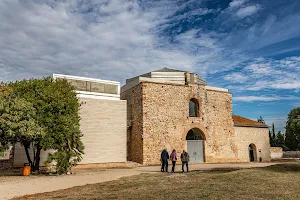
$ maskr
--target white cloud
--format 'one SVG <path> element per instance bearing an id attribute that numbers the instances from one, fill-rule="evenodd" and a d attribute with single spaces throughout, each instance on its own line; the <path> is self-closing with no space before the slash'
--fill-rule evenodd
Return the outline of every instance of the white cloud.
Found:
<path id="1" fill-rule="evenodd" d="M 30 1 L 8 0 L 0 0 L 0 80 L 11 80 L 51 75 L 53 73 L 61 73 L 122 81 L 130 77 L 155 69 L 166 67 L 194 71 L 203 76 L 234 68 L 242 62 L 253 58 L 250 52 L 268 45 L 299 35 L 299 28 L 293 25 L 299 21 L 299 15 L 288 16 L 280 19 L 270 17 L 263 23 L 255 23 L 249 28 L 236 29 L 233 24 L 231 32 L 218 31 L 216 27 L 213 31 L 191 25 L 192 29 L 184 24 L 194 17 L 193 22 L 197 23 L 204 15 L 212 13 L 217 15 L 216 20 L 224 21 L 223 15 L 219 13 L 218 9 L 210 9 L 200 6 L 191 7 L 199 0 L 187 1 L 181 4 L 169 0 L 155 1 L 144 1 L 132 0 L 128 1 L 110 0 L 71 0 L 38 0 Z M 235 83 L 247 82 L 249 89 L 259 90 L 264 88 L 289 87 L 297 88 L 293 81 L 298 80 L 285 70 L 279 69 L 275 72 L 284 72 L 283 76 L 276 80 L 268 74 L 269 69 L 266 63 L 255 61 L 252 67 L 254 71 L 243 71 L 238 74 L 231 74 L 223 78 Z M 246 0 L 235 0 L 229 4 L 231 14 L 238 13 L 242 16 L 253 12 L 250 6 L 262 7 Z M 299 61 L 283 59 L 283 65 L 292 70 L 300 68 Z M 255 83 L 266 83 L 260 86 Z M 270 76 L 274 82 L 269 82 Z M 174 39 L 175 43 L 169 41 Z M 259 71 L 266 70 L 260 74 Z M 166 31 L 171 31 L 165 35 Z"/>
<path id="2" fill-rule="evenodd" d="M 271 127 L 272 127 L 272 123 L 274 123 L 275 128 L 275 132 L 282 131 L 280 132 L 285 133 L 285 128 L 287 120 L 287 116 L 265 116 L 267 117 L 263 117 L 263 118 L 268 126 Z"/>
<path id="3" fill-rule="evenodd" d="M 295 108 L 300 107 L 300 102 L 298 102 L 291 105 L 294 107 Z"/>
<path id="4" fill-rule="evenodd" d="M 300 71 L 300 57 L 288 57 L 281 60 L 275 60 L 271 59 L 259 58 L 250 62 L 239 71 L 241 72 L 235 72 L 229 73 L 222 78 L 225 80 L 234 83 L 240 83 L 240 85 L 236 85 L 238 84 L 227 86 L 230 88 L 238 90 L 246 90 L 257 91 L 265 89 L 297 90 L 300 90 L 300 83 L 299 79 Z"/>
<path id="5" fill-rule="evenodd" d="M 229 3 L 229 8 L 237 8 L 244 4 L 244 3 L 248 1 L 245 0 L 233 0 L 233 1 Z"/>
<path id="6" fill-rule="evenodd" d="M 238 97 L 233 97 L 233 100 L 237 102 L 258 102 L 256 101 L 263 102 L 267 102 L 283 100 L 298 100 L 299 98 L 300 97 L 292 96 L 236 96 Z"/>
<path id="7" fill-rule="evenodd" d="M 196 62 L 196 57 L 176 46 L 168 47 L 158 47 L 159 40 L 154 29 L 162 20 L 156 10 L 146 11 L 141 8 L 137 1 L 125 1 L 121 3 L 117 0 L 105 1 L 85 1 L 82 5 L 76 1 L 68 2 L 47 1 L 48 5 L 43 0 L 39 3 L 14 0 L 1 0 L 0 5 L 0 16 L 1 20 L 0 27 L 0 80 L 11 80 L 27 78 L 34 76 L 48 76 L 54 73 L 62 73 L 123 81 L 129 77 L 155 69 L 166 67 L 192 70 Z"/>
<path id="8" fill-rule="evenodd" d="M 233 97 L 233 100 L 239 102 L 247 102 L 262 101 L 268 102 L 271 101 L 277 101 L 282 99 L 278 97 L 274 97 L 260 96 L 239 96 L 237 97 Z"/>
<path id="9" fill-rule="evenodd" d="M 259 5 L 252 5 L 242 8 L 240 8 L 235 14 L 236 16 L 240 18 L 244 18 L 252 15 L 258 12 L 260 9 Z"/>
<path id="10" fill-rule="evenodd" d="M 244 75 L 243 74 L 238 72 L 233 72 L 235 73 L 228 74 L 224 76 L 224 80 L 225 80 L 236 83 L 243 83 L 248 80 L 248 77 Z"/>

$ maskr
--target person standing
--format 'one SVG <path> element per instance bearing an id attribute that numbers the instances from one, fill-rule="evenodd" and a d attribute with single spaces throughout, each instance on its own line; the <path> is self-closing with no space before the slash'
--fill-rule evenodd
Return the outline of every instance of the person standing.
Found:
<path id="1" fill-rule="evenodd" d="M 188 167 L 188 163 L 190 160 L 188 152 L 187 153 L 184 149 L 181 155 L 182 167 L 182 174 L 184 171 L 184 165 L 186 165 L 187 171 L 188 172 L 189 171 Z"/>
<path id="2" fill-rule="evenodd" d="M 162 163 L 161 172 L 168 172 L 168 165 L 169 155 L 166 149 L 164 149 L 161 154 L 161 159 Z"/>
<path id="3" fill-rule="evenodd" d="M 172 161 L 172 173 L 176 172 L 175 171 L 175 167 L 177 159 L 177 153 L 175 149 L 174 148 L 170 156 L 170 160 Z"/>

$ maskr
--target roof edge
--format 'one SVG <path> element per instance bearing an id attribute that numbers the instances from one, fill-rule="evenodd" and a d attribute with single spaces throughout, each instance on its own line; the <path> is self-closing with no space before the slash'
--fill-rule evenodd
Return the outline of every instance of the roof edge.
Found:
<path id="1" fill-rule="evenodd" d="M 253 125 L 239 124 L 234 124 L 234 126 L 239 127 L 246 127 L 261 128 L 270 128 L 266 125 Z"/>

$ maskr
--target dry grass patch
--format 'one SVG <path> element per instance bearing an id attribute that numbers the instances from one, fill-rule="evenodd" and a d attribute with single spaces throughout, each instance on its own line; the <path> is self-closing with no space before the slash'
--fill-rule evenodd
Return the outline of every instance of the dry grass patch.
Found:
<path id="1" fill-rule="evenodd" d="M 187 174 L 176 173 L 172 174 L 160 173 L 162 174 L 144 174 L 120 179 L 120 180 L 97 184 L 82 186 L 48 193 L 38 194 L 13 199 L 15 200 L 34 200 L 38 199 L 49 200 L 56 200 L 60 199 L 66 200 L 85 199 L 90 200 L 95 199 L 152 199 L 220 199 L 224 200 L 241 199 L 286 199 L 293 200 L 300 199 L 300 164 L 282 164 L 263 168 L 259 168 L 235 170 L 211 171 L 207 172 L 201 171 L 191 172 Z"/>

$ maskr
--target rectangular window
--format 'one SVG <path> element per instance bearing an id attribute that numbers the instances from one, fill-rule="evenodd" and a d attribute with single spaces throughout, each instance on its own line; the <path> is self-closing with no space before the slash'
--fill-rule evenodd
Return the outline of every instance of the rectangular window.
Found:
<path id="1" fill-rule="evenodd" d="M 194 74 L 192 72 L 190 75 L 190 83 L 194 83 Z"/>
<path id="2" fill-rule="evenodd" d="M 80 80 L 71 79 L 67 79 L 67 80 L 71 85 L 75 87 L 75 90 L 79 91 L 83 91 L 99 93 L 116 94 L 118 94 L 118 85 L 110 84 L 95 82 L 86 81 Z"/>
<path id="3" fill-rule="evenodd" d="M 78 80 L 74 80 L 68 79 L 67 81 L 73 86 L 74 86 L 76 90 L 83 91 L 88 91 L 87 84 L 87 82 L 85 81 Z"/>
<path id="4" fill-rule="evenodd" d="M 104 93 L 105 91 L 105 84 L 101 83 L 91 82 L 91 90 L 89 91 L 93 92 Z"/>
<path id="5" fill-rule="evenodd" d="M 104 89 L 105 93 L 112 94 L 118 94 L 118 86 L 109 84 L 105 84 L 105 85 Z"/>

